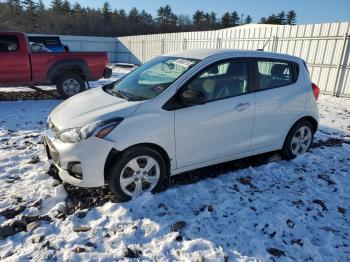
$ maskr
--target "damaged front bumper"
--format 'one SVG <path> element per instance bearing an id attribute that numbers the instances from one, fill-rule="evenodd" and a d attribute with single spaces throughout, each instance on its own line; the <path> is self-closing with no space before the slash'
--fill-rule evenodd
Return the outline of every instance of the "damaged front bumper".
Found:
<path id="1" fill-rule="evenodd" d="M 59 171 L 59 177 L 65 182 L 80 187 L 100 187 L 105 185 L 105 179 L 104 172 L 106 160 L 113 147 L 112 143 L 106 140 L 95 137 L 92 137 L 84 141 L 77 143 L 65 143 L 54 137 L 51 131 L 47 130 L 44 136 L 44 142 L 47 154 Z"/>

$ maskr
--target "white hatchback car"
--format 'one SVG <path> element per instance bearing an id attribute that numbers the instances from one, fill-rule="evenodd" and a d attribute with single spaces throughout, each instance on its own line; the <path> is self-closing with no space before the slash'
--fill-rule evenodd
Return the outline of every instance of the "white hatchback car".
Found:
<path id="1" fill-rule="evenodd" d="M 311 83 L 307 67 L 302 59 L 287 55 L 257 51 L 220 50 L 189 51 L 158 57 L 146 63 L 116 82 L 78 94 L 61 103 L 49 116 L 45 140 L 48 155 L 56 165 L 63 181 L 81 187 L 99 187 L 107 184 L 119 199 L 126 201 L 146 191 L 156 192 L 166 182 L 168 177 L 182 172 L 270 151 L 280 150 L 283 158 L 290 159 L 309 150 L 313 137 L 318 125 L 318 107 L 316 101 L 319 94 L 319 88 Z"/>

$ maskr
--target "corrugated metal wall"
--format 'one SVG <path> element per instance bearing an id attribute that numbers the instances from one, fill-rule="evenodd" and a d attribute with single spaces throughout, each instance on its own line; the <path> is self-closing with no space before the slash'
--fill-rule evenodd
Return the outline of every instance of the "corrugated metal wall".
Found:
<path id="1" fill-rule="evenodd" d="M 254 50 L 265 47 L 263 50 L 294 55 L 302 58 L 307 62 L 310 72 L 313 81 L 320 86 L 323 93 L 342 96 L 350 96 L 350 43 L 349 39 L 350 27 L 350 23 L 344 22 L 342 23 L 331 23 L 290 26 L 270 25 L 248 25 L 220 30 L 212 31 L 143 35 L 127 37 L 118 37 L 119 41 L 117 47 L 117 58 L 118 62 L 126 62 L 139 64 L 147 61 L 159 55 L 184 50 L 214 48 L 228 48 Z"/>
<path id="2" fill-rule="evenodd" d="M 65 45 L 69 46 L 70 51 L 76 51 L 107 52 L 108 56 L 110 62 L 117 62 L 117 44 L 118 40 L 113 37 L 104 37 L 82 36 L 59 35 L 61 42 Z M 53 36 L 51 35 L 29 34 L 28 35 L 34 36 Z"/>

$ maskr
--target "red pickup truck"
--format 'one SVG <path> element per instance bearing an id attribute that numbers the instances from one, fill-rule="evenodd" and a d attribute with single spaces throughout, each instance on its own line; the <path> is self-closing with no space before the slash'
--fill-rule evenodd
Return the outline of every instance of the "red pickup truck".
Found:
<path id="1" fill-rule="evenodd" d="M 26 34 L 21 32 L 0 32 L 0 86 L 23 86 L 46 85 L 55 84 L 58 92 L 62 97 L 67 98 L 86 89 L 86 82 L 110 77 L 112 72 L 107 66 L 108 60 L 106 52 L 64 52 L 60 53 L 46 52 L 33 52 L 30 47 Z"/>

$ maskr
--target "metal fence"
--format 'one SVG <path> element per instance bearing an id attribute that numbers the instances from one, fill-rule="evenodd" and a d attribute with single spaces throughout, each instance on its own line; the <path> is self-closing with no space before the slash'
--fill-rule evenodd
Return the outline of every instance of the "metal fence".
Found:
<path id="1" fill-rule="evenodd" d="M 117 47 L 117 60 L 120 62 L 138 63 L 143 63 L 159 55 L 183 50 L 216 48 L 228 48 L 250 50 L 254 50 L 264 48 L 265 51 L 269 51 L 294 55 L 303 58 L 307 63 L 310 70 L 312 81 L 319 85 L 323 93 L 339 96 L 350 96 L 350 23 L 345 22 L 343 23 L 332 23 L 290 26 L 266 25 L 249 25 L 215 31 L 191 32 L 164 34 L 146 35 L 126 37 L 119 37 Z"/>
<path id="2" fill-rule="evenodd" d="M 58 36 L 60 37 L 62 44 L 69 46 L 70 51 L 93 52 L 107 52 L 108 58 L 110 62 L 117 62 L 117 46 L 118 40 L 114 37 L 105 37 L 83 36 L 59 35 Z M 53 35 L 33 34 L 28 34 L 31 36 L 51 36 Z"/>

